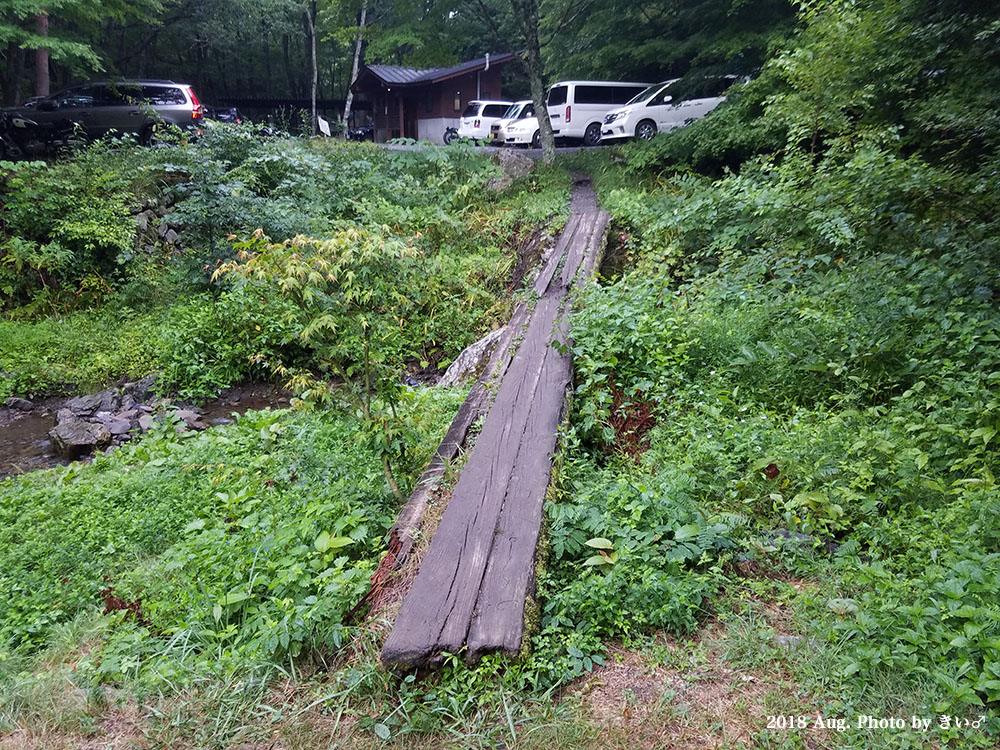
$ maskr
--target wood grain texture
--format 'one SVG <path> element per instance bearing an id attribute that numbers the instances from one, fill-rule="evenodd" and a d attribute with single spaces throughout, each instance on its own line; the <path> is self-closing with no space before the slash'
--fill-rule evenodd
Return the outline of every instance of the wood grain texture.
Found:
<path id="1" fill-rule="evenodd" d="M 493 650 L 518 651 L 523 637 L 525 600 L 533 590 L 535 557 L 545 497 L 572 370 L 571 359 L 566 349 L 551 344 L 568 342 L 568 312 L 572 288 L 582 268 L 589 276 L 598 255 L 609 216 L 598 210 L 590 185 L 578 185 L 574 191 L 571 215 L 557 245 L 534 282 L 534 306 L 520 305 L 511 322 L 526 321 L 526 325 L 511 325 L 507 350 L 523 327 L 523 337 L 510 363 L 491 362 L 486 371 L 504 371 L 496 396 L 417 575 L 383 647 L 384 661 L 407 665 L 432 663 L 443 652 L 455 653 L 465 648 L 470 659 Z"/>

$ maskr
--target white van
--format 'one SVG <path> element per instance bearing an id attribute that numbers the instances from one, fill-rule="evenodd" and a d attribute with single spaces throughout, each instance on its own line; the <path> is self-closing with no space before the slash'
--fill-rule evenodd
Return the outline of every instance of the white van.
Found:
<path id="1" fill-rule="evenodd" d="M 723 101 L 725 89 L 742 79 L 735 76 L 721 76 L 693 81 L 667 80 L 646 89 L 625 105 L 607 113 L 602 129 L 602 140 L 610 140 L 634 137 L 648 141 L 658 132 L 667 132 L 703 117 Z"/>
<path id="2" fill-rule="evenodd" d="M 562 81 L 551 86 L 548 93 L 547 106 L 554 133 L 557 137 L 582 139 L 585 146 L 596 146 L 600 141 L 605 115 L 611 110 L 622 106 L 649 87 L 649 83 L 606 81 Z"/>
<path id="3" fill-rule="evenodd" d="M 534 117 L 534 106 L 532 100 L 518 100 L 508 109 L 503 118 L 493 123 L 490 130 L 490 140 L 491 144 L 502 145 L 506 144 L 507 135 L 506 128 L 517 121 L 522 119 Z"/>
<path id="4" fill-rule="evenodd" d="M 457 136 L 481 140 L 489 138 L 491 126 L 497 121 L 503 117 L 513 103 L 509 101 L 487 100 L 472 100 L 468 104 L 461 117 Z"/>

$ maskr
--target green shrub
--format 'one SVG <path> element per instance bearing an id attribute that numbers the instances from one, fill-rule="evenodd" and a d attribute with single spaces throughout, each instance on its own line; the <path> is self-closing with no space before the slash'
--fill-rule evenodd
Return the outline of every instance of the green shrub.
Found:
<path id="1" fill-rule="evenodd" d="M 40 162 L 5 163 L 0 170 L 0 195 L 4 201 L 0 216 L 0 306 L 5 307 L 28 303 L 39 294 L 38 305 L 42 311 L 66 309 L 77 304 L 81 294 L 88 302 L 94 298 L 87 290 L 87 278 L 102 279 L 104 287 L 115 272 L 121 255 L 133 249 L 134 223 L 129 208 L 135 197 L 131 190 L 132 179 L 124 165 L 116 164 L 113 156 L 101 148 L 84 152 L 80 158 L 52 164 Z M 103 290 L 91 289 L 99 299 Z"/>
<path id="2" fill-rule="evenodd" d="M 217 298 L 207 294 L 195 295 L 170 309 L 157 341 L 160 376 L 158 388 L 167 392 L 176 392 L 185 398 L 207 398 L 232 385 L 248 381 L 274 381 L 276 365 L 296 366 L 306 362 L 306 355 L 298 338 L 303 326 L 301 309 L 279 297 L 245 286 L 224 290 Z"/>
<path id="3" fill-rule="evenodd" d="M 634 487 L 662 483 L 664 508 L 676 513 L 677 497 L 687 497 L 708 517 L 748 517 L 750 533 L 732 536 L 736 559 L 820 578 L 820 593 L 802 598 L 803 633 L 829 646 L 829 666 L 848 705 L 878 679 L 913 687 L 928 707 L 941 711 L 997 701 L 997 610 L 988 596 L 998 572 L 994 468 L 1000 430 L 1000 328 L 995 151 L 986 150 L 976 165 L 964 163 L 961 146 L 946 154 L 924 140 L 928 133 L 896 132 L 874 98 L 848 105 L 849 90 L 841 81 L 824 92 L 822 61 L 838 51 L 830 40 L 840 33 L 862 33 L 857 25 L 835 29 L 832 14 L 861 12 L 880 34 L 907 28 L 911 18 L 894 21 L 877 6 L 816 4 L 825 50 L 801 49 L 782 58 L 801 84 L 777 86 L 751 134 L 779 123 L 790 139 L 777 154 L 756 156 L 719 180 L 692 174 L 654 177 L 649 168 L 673 164 L 711 168 L 711 158 L 729 159 L 723 139 L 742 98 L 775 84 L 774 69 L 710 117 L 657 143 L 626 148 L 631 184 L 606 161 L 596 183 L 629 251 L 628 273 L 587 290 L 573 321 L 576 386 L 573 422 L 582 443 L 572 449 Z M 549 602 L 572 597 L 566 612 L 583 611 L 614 629 L 663 627 L 655 601 L 629 601 L 626 583 L 614 582 L 609 608 L 582 600 L 587 587 L 557 577 Z M 605 489 L 592 511 L 579 517 L 579 536 L 623 537 L 610 518 L 618 493 Z M 623 429 L 651 406 L 644 441 L 623 449 Z M 817 126 L 802 103 L 807 92 L 832 104 Z M 547 635 L 545 643 L 580 628 L 571 618 Z M 698 157 L 678 151 L 685 143 L 707 149 Z M 973 140 L 993 138 L 989 119 Z M 553 555 L 559 555 L 559 526 L 553 523 Z M 641 562 L 632 561 L 636 579 L 644 581 Z M 900 53 L 887 47 L 864 56 Z M 910 11 L 920 3 L 891 4 Z M 545 663 L 567 664 L 548 654 Z"/>

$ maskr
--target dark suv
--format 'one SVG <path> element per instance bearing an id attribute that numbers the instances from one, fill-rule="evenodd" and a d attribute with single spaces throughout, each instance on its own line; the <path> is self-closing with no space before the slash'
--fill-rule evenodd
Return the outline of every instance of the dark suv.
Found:
<path id="1" fill-rule="evenodd" d="M 149 142 L 158 124 L 164 123 L 185 127 L 196 125 L 204 116 L 204 109 L 190 85 L 161 80 L 94 82 L 70 88 L 42 99 L 29 108 L 7 111 L 15 125 L 13 136 L 19 142 L 27 140 L 48 145 L 60 142 L 77 132 L 90 139 L 99 138 L 111 132 L 137 134 L 142 142 Z"/>

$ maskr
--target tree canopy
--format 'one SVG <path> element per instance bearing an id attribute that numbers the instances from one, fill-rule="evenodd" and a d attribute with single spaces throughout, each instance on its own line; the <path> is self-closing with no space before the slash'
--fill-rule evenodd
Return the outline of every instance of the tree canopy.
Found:
<path id="1" fill-rule="evenodd" d="M 48 49 L 54 88 L 101 73 L 111 76 L 171 78 L 192 83 L 203 98 L 243 96 L 308 97 L 312 82 L 310 36 L 304 13 L 311 4 L 305 0 L 4 0 L 0 5 L 0 59 L 3 69 L 4 103 L 12 104 L 34 93 L 34 48 Z M 652 0 L 636 3 L 613 0 L 540 0 L 537 24 L 545 78 L 568 77 L 657 80 L 697 69 L 707 72 L 744 73 L 760 67 L 769 45 L 792 30 L 794 9 L 788 0 Z M 363 4 L 365 8 L 362 61 L 432 67 L 521 47 L 525 35 L 518 23 L 521 13 L 504 0 L 321 0 L 317 4 L 318 97 L 327 100 L 343 99 L 351 81 L 354 48 Z M 529 87 L 522 71 L 510 70 L 512 94 L 527 95 Z M 35 19 L 44 12 L 49 18 L 49 36 L 39 36 Z"/>

